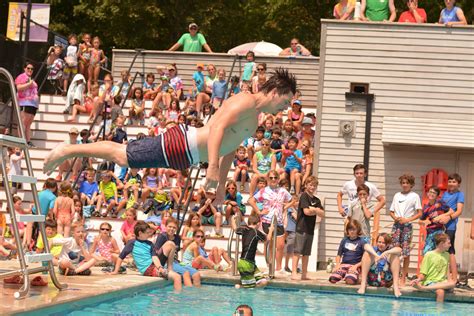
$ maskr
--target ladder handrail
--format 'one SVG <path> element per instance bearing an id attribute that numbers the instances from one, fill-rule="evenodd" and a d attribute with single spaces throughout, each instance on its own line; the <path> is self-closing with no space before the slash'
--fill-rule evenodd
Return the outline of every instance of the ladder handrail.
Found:
<path id="1" fill-rule="evenodd" d="M 238 273 L 238 269 L 237 269 L 239 258 L 240 236 L 240 235 L 235 232 L 233 228 L 232 228 L 231 228 L 231 232 L 229 236 L 228 243 L 227 253 L 229 257 L 233 263 L 232 268 L 233 266 L 233 270 L 232 272 L 234 276 L 239 274 Z M 241 214 L 235 214 L 231 219 L 231 221 L 235 221 L 235 225 L 237 229 L 239 227 L 242 220 L 241 218 Z M 234 256 L 232 259 L 232 243 L 234 234 L 236 235 L 235 242 Z M 230 226 L 233 227 L 234 225 Z"/>
<path id="2" fill-rule="evenodd" d="M 30 271 L 28 267 L 23 250 L 22 243 L 19 237 L 18 225 L 14 208 L 13 197 L 7 175 L 5 162 L 3 158 L 0 164 L 4 178 L 4 186 L 6 193 L 9 212 L 13 230 L 16 237 L 15 240 L 17 247 L 21 270 L 19 270 L 23 277 L 24 283 L 20 290 L 14 294 L 16 298 L 24 298 L 28 293 L 30 284 L 28 276 Z M 5 68 L 0 68 L 0 75 L 4 75 L 7 79 L 9 81 L 10 91 L 12 95 L 12 106 L 18 119 L 18 132 L 20 138 L 25 139 L 24 127 L 20 118 L 20 109 L 18 104 L 16 88 L 13 78 L 9 72 Z M 49 273 L 54 284 L 59 289 L 63 289 L 67 288 L 67 284 L 61 284 L 57 278 L 54 269 L 52 261 L 48 261 L 48 267 Z M 36 183 L 31 183 L 31 187 L 34 203 L 36 210 L 36 214 L 41 214 L 41 211 Z M 23 148 L 25 156 L 25 161 L 27 168 L 28 174 L 30 177 L 34 177 L 30 154 L 27 146 Z M 40 235 L 43 241 L 47 240 L 44 222 L 39 222 Z M 44 241 L 44 253 L 50 253 L 49 244 Z M 2 147 L 2 156 L 3 154 L 3 145 Z"/>
<path id="3" fill-rule="evenodd" d="M 182 193 L 178 202 L 177 209 L 177 217 L 179 224 L 178 229 L 176 234 L 179 235 L 181 234 L 181 229 L 184 223 L 185 219 L 192 197 L 192 192 L 193 192 L 199 177 L 199 174 L 201 170 L 201 163 L 197 163 L 199 164 L 191 165 L 189 169 L 189 173 L 185 183 L 185 188 L 183 193 Z M 192 185 L 190 189 L 190 193 L 187 198 L 185 202 L 184 209 L 184 211 L 182 215 L 182 219 L 180 221 L 180 212 L 183 207 L 182 203 L 186 190 L 188 190 L 189 184 L 191 180 L 193 170 L 196 170 L 196 176 L 193 180 Z"/>
<path id="4" fill-rule="evenodd" d="M 269 274 L 270 278 L 274 278 L 275 274 L 276 249 L 277 229 L 277 217 L 275 214 L 272 218 L 272 221 L 271 226 L 273 226 L 273 235 L 271 241 L 267 243 L 266 252 L 265 258 L 268 266 L 269 266 Z M 272 254 L 270 259 L 270 253 Z"/>

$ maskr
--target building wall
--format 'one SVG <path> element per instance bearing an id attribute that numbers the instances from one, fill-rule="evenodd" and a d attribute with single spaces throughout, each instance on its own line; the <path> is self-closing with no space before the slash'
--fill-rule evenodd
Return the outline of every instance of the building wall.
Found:
<path id="1" fill-rule="evenodd" d="M 350 91 L 350 83 L 369 83 L 369 92 L 375 95 L 372 121 L 369 169 L 369 181 L 375 183 L 386 197 L 387 205 L 381 212 L 381 226 L 386 232 L 392 223 L 387 210 L 391 203 L 393 194 L 399 190 L 398 176 L 407 171 L 416 176 L 415 192 L 421 194 L 421 176 L 433 168 L 442 168 L 449 172 L 459 170 L 458 155 L 461 150 L 474 151 L 473 133 L 456 134 L 457 122 L 470 129 L 474 125 L 474 27 L 448 28 L 436 25 L 426 25 L 342 22 L 331 20 L 322 20 L 321 53 L 318 104 L 319 117 L 316 146 L 317 159 L 316 172 L 320 181 L 318 189 L 319 195 L 326 197 L 327 216 L 322 223 L 319 261 L 335 256 L 339 242 L 343 235 L 343 221 L 337 211 L 336 195 L 345 181 L 352 179 L 352 166 L 363 161 L 366 111 L 362 106 L 346 106 L 345 93 Z M 394 131 L 410 131 L 414 139 L 410 146 L 404 145 L 406 136 L 393 141 L 389 136 L 396 133 L 384 126 L 384 120 L 398 123 Z M 355 120 L 355 135 L 352 139 L 339 136 L 340 120 Z M 454 148 L 449 139 L 461 140 Z M 427 125 L 436 127 L 428 133 L 424 133 Z"/>
<path id="2" fill-rule="evenodd" d="M 161 51 L 144 51 L 136 60 L 131 72 L 132 76 L 138 71 L 144 73 L 152 72 L 157 75 L 156 65 L 166 65 L 170 63 L 176 63 L 178 68 L 179 76 L 183 79 L 186 92 L 192 87 L 192 75 L 196 69 L 196 63 L 213 64 L 218 68 L 225 68 L 228 77 L 235 56 L 222 53 L 192 53 Z M 263 62 L 267 63 L 267 73 L 278 67 L 283 67 L 289 69 L 298 79 L 299 88 L 302 93 L 303 109 L 309 112 L 315 112 L 318 92 L 319 57 L 300 57 L 296 58 L 278 57 L 260 57 L 256 56 L 255 63 Z M 121 70 L 127 70 L 131 63 L 135 54 L 135 50 L 114 49 L 112 71 L 114 78 L 119 78 Z M 241 76 L 241 72 L 246 61 L 244 56 L 235 62 L 233 74 Z M 137 79 L 141 85 L 142 81 L 139 76 Z"/>

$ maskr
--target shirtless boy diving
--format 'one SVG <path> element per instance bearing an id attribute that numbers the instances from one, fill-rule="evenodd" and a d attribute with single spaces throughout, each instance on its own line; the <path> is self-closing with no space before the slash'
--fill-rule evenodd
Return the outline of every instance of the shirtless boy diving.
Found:
<path id="1" fill-rule="evenodd" d="M 215 113 L 204 127 L 197 129 L 189 126 L 181 125 L 170 128 L 165 132 L 155 137 L 150 137 L 130 142 L 126 145 L 108 141 L 74 145 L 61 144 L 51 151 L 45 159 L 43 171 L 48 174 L 65 160 L 74 157 L 91 157 L 102 158 L 114 162 L 123 167 L 137 168 L 154 167 L 182 170 L 193 164 L 207 161 L 209 164 L 206 177 L 206 188 L 217 188 L 218 182 L 225 184 L 226 177 L 234 156 L 235 150 L 243 140 L 251 136 L 255 131 L 258 124 L 258 115 L 262 112 L 275 114 L 287 108 L 296 89 L 296 78 L 285 69 L 278 68 L 257 94 L 238 94 L 228 99 L 219 110 Z"/>

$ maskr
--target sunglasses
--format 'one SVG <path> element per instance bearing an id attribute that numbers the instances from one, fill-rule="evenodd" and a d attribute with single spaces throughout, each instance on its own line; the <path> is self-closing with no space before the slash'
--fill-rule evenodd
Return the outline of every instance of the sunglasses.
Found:
<path id="1" fill-rule="evenodd" d="M 205 236 L 201 235 L 197 235 L 193 237 L 197 238 L 202 238 Z"/>
<path id="2" fill-rule="evenodd" d="M 270 144 L 262 144 L 262 146 L 270 146 Z"/>
<path id="3" fill-rule="evenodd" d="M 291 45 L 297 45 L 299 43 L 291 43 Z"/>
<path id="4" fill-rule="evenodd" d="M 258 71 L 264 71 L 266 69 L 262 68 L 257 68 Z"/>
<path id="5" fill-rule="evenodd" d="M 168 69 L 168 71 L 175 71 L 175 69 Z"/>
<path id="6" fill-rule="evenodd" d="M 27 70 L 34 70 L 34 68 L 32 67 L 26 67 Z"/>
<path id="7" fill-rule="evenodd" d="M 101 231 L 110 231 L 110 229 L 108 228 L 100 228 Z"/>
<path id="8" fill-rule="evenodd" d="M 277 177 L 269 177 L 270 180 L 276 180 L 279 178 Z"/>

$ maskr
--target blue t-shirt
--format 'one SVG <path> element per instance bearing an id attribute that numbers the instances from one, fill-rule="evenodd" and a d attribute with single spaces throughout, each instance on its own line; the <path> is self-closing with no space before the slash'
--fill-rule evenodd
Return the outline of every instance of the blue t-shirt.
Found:
<path id="1" fill-rule="evenodd" d="M 136 240 L 131 240 L 127 243 L 122 251 L 119 256 L 120 259 L 125 259 L 131 252 L 136 265 L 141 274 L 144 274 L 149 267 L 153 264 L 152 257 L 157 255 L 155 252 L 152 242 L 147 240 L 138 240 L 134 239 Z"/>
<path id="2" fill-rule="evenodd" d="M 38 193 L 39 202 L 41 211 L 41 215 L 45 215 L 46 216 L 49 212 L 50 210 L 54 208 L 54 204 L 57 197 L 54 194 L 51 190 L 47 189 L 44 190 Z M 36 209 L 37 208 L 33 207 L 33 213 L 36 213 Z"/>
<path id="3" fill-rule="evenodd" d="M 255 62 L 247 62 L 244 66 L 242 77 L 241 81 L 250 81 L 252 78 L 253 71 L 255 67 Z"/>
<path id="4" fill-rule="evenodd" d="M 98 192 L 99 190 L 97 182 L 93 181 L 95 182 L 90 183 L 87 181 L 83 181 L 79 189 L 80 194 L 81 193 L 83 193 L 86 195 L 90 198 L 92 197 L 94 193 Z"/>
<path id="5" fill-rule="evenodd" d="M 214 81 L 213 86 L 213 91 L 211 99 L 212 98 L 217 98 L 224 99 L 224 95 L 226 88 L 226 80 L 217 80 L 219 81 Z"/>
<path id="6" fill-rule="evenodd" d="M 289 213 L 287 215 L 288 217 L 286 231 L 289 232 L 295 232 L 296 230 L 296 221 L 292 215 L 292 211 L 293 212 L 296 210 L 293 208 L 288 208 L 287 212 Z"/>
<path id="7" fill-rule="evenodd" d="M 352 265 L 357 264 L 361 261 L 364 251 L 365 241 L 359 237 L 353 240 L 349 239 L 348 237 L 344 237 L 341 242 L 338 251 L 337 255 L 342 257 L 341 264 L 350 264 Z"/>
<path id="8" fill-rule="evenodd" d="M 297 169 L 301 169 L 301 165 L 293 155 L 291 155 L 286 158 L 286 162 L 285 169 L 290 169 L 288 170 Z M 303 155 L 301 150 L 298 149 L 294 152 L 297 157 L 301 159 L 303 158 Z"/>
<path id="9" fill-rule="evenodd" d="M 197 87 L 198 92 L 203 92 L 205 85 L 204 87 L 205 82 L 203 73 L 201 72 L 196 71 L 195 73 L 194 71 L 193 77 L 192 77 L 196 84 L 196 89 Z"/>
<path id="10" fill-rule="evenodd" d="M 464 193 L 460 191 L 453 192 L 449 192 L 447 191 L 443 194 L 442 198 L 442 202 L 443 200 L 449 207 L 455 211 L 457 211 L 457 204 L 460 203 L 464 204 Z M 449 231 L 455 231 L 458 220 L 458 218 L 449 221 L 446 225 L 446 230 Z"/>

